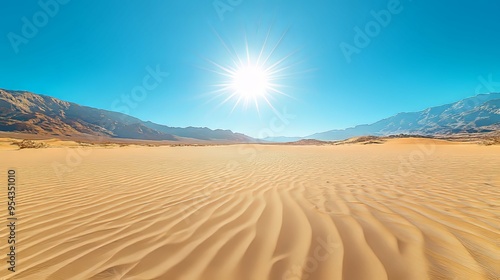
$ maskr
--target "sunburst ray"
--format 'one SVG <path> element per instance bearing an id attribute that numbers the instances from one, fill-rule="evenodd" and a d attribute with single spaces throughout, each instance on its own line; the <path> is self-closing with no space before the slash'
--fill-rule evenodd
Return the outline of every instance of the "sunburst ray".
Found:
<path id="1" fill-rule="evenodd" d="M 275 43 L 272 43 L 272 25 L 265 35 L 262 45 L 253 52 L 247 34 L 244 35 L 244 47 L 241 52 L 237 52 L 235 48 L 226 42 L 218 32 L 214 30 L 215 34 L 230 58 L 230 63 L 225 64 L 216 62 L 210 59 L 206 59 L 214 69 L 207 69 L 221 78 L 220 82 L 213 85 L 217 88 L 211 92 L 217 98 L 224 97 L 218 107 L 234 99 L 234 103 L 231 109 L 231 113 L 240 105 L 246 110 L 252 103 L 260 116 L 261 108 L 259 101 L 263 101 L 273 112 L 277 110 L 270 100 L 276 100 L 273 95 L 280 95 L 290 97 L 290 94 L 284 92 L 282 88 L 290 88 L 283 85 L 282 81 L 291 76 L 291 74 L 287 72 L 297 64 L 289 64 L 290 59 L 299 51 L 294 51 L 283 56 L 278 56 L 280 46 L 282 46 L 289 29 L 285 30 L 279 37 Z"/>

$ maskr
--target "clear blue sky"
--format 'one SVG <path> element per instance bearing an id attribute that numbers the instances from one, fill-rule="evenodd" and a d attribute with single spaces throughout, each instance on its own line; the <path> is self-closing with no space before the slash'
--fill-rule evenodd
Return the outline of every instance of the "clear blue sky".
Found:
<path id="1" fill-rule="evenodd" d="M 101 109 L 115 109 L 122 95 L 130 95 L 134 87 L 142 85 L 148 66 L 170 73 L 133 108 L 128 105 L 129 113 L 138 118 L 172 126 L 197 126 L 228 129 L 256 136 L 265 129 L 273 129 L 276 135 L 299 136 L 376 121 L 402 111 L 414 111 L 454 101 L 493 89 L 500 91 L 500 23 L 498 17 L 500 2 L 488 0 L 468 1 L 432 1 L 388 0 L 318 0 L 314 1 L 268 0 L 220 0 L 220 3 L 238 3 L 220 17 L 211 0 L 156 1 L 122 0 L 90 1 L 72 0 L 65 4 L 49 5 L 50 15 L 35 1 L 3 1 L 0 11 L 0 88 L 26 90 Z M 267 32 L 272 25 L 270 41 L 275 42 L 288 29 L 272 58 L 277 60 L 298 49 L 282 66 L 291 66 L 285 72 L 288 76 L 278 81 L 285 87 L 280 89 L 290 97 L 272 94 L 272 103 L 278 111 L 285 109 L 296 117 L 284 126 L 274 120 L 275 113 L 261 100 L 260 114 L 251 106 L 245 110 L 240 105 L 231 113 L 234 100 L 218 106 L 225 97 L 210 100 L 210 92 L 223 77 L 206 69 L 215 69 L 206 59 L 225 65 L 232 62 L 216 34 L 241 55 L 244 50 L 246 36 L 251 53 L 259 52 Z M 361 47 L 347 59 L 340 46 L 343 42 L 355 47 L 356 28 L 371 28 L 370 43 Z M 372 23 L 375 11 L 390 10 L 391 20 L 378 27 Z M 490 75 L 496 84 L 481 86 L 481 76 L 487 81 Z M 35 32 L 27 27 L 23 18 L 39 26 Z"/>

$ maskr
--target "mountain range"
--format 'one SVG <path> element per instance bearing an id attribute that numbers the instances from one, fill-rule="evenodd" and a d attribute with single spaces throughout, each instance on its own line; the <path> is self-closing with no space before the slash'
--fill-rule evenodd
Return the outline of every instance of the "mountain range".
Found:
<path id="1" fill-rule="evenodd" d="M 46 96 L 24 91 L 0 90 L 0 131 L 29 133 L 44 136 L 60 136 L 71 137 L 90 136 L 110 138 L 118 138 L 148 140 L 186 141 L 195 140 L 222 142 L 255 142 L 256 140 L 245 135 L 227 130 L 191 127 L 185 128 L 176 128 L 145 121 L 120 113 L 88 107 Z"/>
<path id="2" fill-rule="evenodd" d="M 62 136 L 66 137 L 91 136 L 111 138 L 138 139 L 143 140 L 195 141 L 205 141 L 235 143 L 252 143 L 261 141 L 240 133 L 235 133 L 229 130 L 190 127 L 184 128 L 172 127 L 138 119 L 121 113 L 88 107 L 46 96 L 24 91 L 0 90 L 0 131 L 28 133 L 46 136 Z M 374 123 L 341 130 L 332 130 L 303 137 L 283 137 L 267 138 L 262 140 L 276 142 L 291 142 L 306 139 L 312 139 L 326 141 L 341 140 L 353 137 L 370 135 L 377 136 L 384 136 L 402 134 L 435 135 L 449 135 L 461 133 L 486 133 L 494 131 L 500 131 L 500 93 L 482 94 L 450 104 L 429 108 L 420 112 L 401 113 Z"/>
<path id="3" fill-rule="evenodd" d="M 482 94 L 453 103 L 430 108 L 417 112 L 400 113 L 394 116 L 379 121 L 372 124 L 361 125 L 346 129 L 338 130 L 332 130 L 299 138 L 295 137 L 288 138 L 284 137 L 268 138 L 264 140 L 268 141 L 285 142 L 297 141 L 301 139 L 312 139 L 326 141 L 342 140 L 354 137 L 370 135 L 375 136 L 383 136 L 403 134 L 429 135 L 431 136 L 440 135 L 444 136 L 461 133 L 486 133 L 494 131 L 500 131 L 500 93 L 492 93 L 488 94 Z"/>

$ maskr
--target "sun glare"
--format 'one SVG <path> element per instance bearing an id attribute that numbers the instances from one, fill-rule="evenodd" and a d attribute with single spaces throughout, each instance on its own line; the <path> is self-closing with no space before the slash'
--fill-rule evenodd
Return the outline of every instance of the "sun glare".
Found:
<path id="1" fill-rule="evenodd" d="M 286 32 L 279 38 L 275 44 L 269 45 L 271 30 L 270 28 L 261 47 L 254 49 L 249 46 L 248 41 L 245 40 L 245 51 L 240 53 L 227 45 L 217 32 L 215 32 L 229 55 L 230 59 L 230 63 L 226 65 L 209 60 L 208 61 L 216 68 L 208 70 L 217 74 L 221 77 L 222 81 L 214 85 L 217 89 L 211 92 L 213 98 L 223 97 L 222 105 L 230 101 L 234 102 L 231 112 L 241 104 L 245 109 L 253 103 L 260 115 L 260 103 L 263 102 L 276 113 L 276 110 L 271 102 L 276 99 L 276 95 L 290 96 L 282 90 L 285 86 L 279 82 L 292 75 L 286 72 L 293 66 L 288 63 L 288 59 L 295 53 L 291 53 L 282 57 L 278 57 L 277 50 L 286 35 Z"/>
<path id="2" fill-rule="evenodd" d="M 237 70 L 233 78 L 233 83 L 232 88 L 241 96 L 245 98 L 256 98 L 260 96 L 264 96 L 266 92 L 272 90 L 269 86 L 269 80 L 268 73 L 263 69 L 257 66 L 247 65 Z"/>

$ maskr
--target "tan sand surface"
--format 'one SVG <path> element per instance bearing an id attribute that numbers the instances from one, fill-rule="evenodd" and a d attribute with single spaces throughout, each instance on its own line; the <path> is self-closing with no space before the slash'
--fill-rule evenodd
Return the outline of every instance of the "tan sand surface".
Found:
<path id="1" fill-rule="evenodd" d="M 18 181 L 17 198 L 17 272 L 9 273 L 6 262 L 7 234 L 4 225 L 0 237 L 0 279 L 151 279 L 186 280 L 345 279 L 500 279 L 500 146 L 484 146 L 473 144 L 447 144 L 442 141 L 395 139 L 383 144 L 324 146 L 244 145 L 187 147 L 144 147 L 80 148 L 51 141 L 51 148 L 18 150 L 9 148 L 0 149 L 0 170 L 7 182 L 7 169 L 16 168 Z M 6 188 L 2 188 L 0 220 L 7 221 Z"/>

